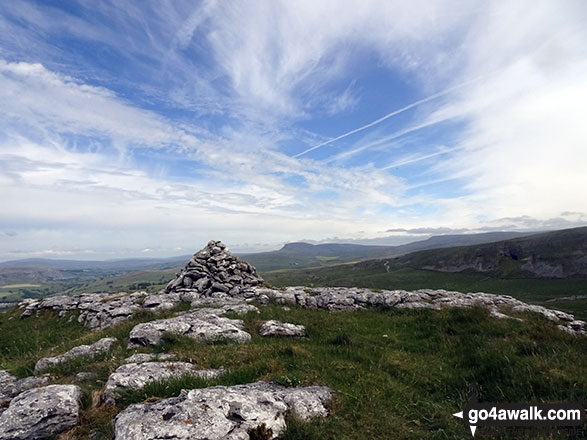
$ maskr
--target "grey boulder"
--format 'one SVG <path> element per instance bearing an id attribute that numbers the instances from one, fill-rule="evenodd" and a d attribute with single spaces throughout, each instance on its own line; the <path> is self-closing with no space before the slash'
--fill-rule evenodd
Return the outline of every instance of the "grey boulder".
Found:
<path id="1" fill-rule="evenodd" d="M 132 329 L 129 336 L 129 341 L 128 348 L 134 348 L 142 346 L 157 345 L 161 343 L 166 333 L 186 336 L 202 342 L 209 341 L 228 340 L 240 343 L 248 342 L 251 338 L 250 334 L 244 331 L 244 326 L 243 321 L 221 317 L 207 309 L 200 309 L 172 318 L 153 321 L 139 324 Z"/>
<path id="2" fill-rule="evenodd" d="M 265 322 L 259 329 L 259 334 L 262 336 L 292 337 L 303 337 L 307 334 L 304 325 L 297 325 L 289 323 L 285 323 L 273 320 Z"/>
<path id="3" fill-rule="evenodd" d="M 185 375 L 197 376 L 206 379 L 211 379 L 220 376 L 226 372 L 220 369 L 216 370 L 199 370 L 192 364 L 184 362 L 146 362 L 141 364 L 132 363 L 120 366 L 115 372 L 111 374 L 105 386 L 104 395 L 104 402 L 111 404 L 115 403 L 121 391 L 129 389 L 138 390 L 144 388 L 148 383 L 176 378 Z"/>
<path id="4" fill-rule="evenodd" d="M 165 438 L 177 440 L 249 440 L 248 431 L 265 424 L 266 429 L 271 431 L 270 439 L 277 438 L 286 428 L 285 416 L 290 410 L 305 420 L 315 417 L 326 417 L 328 413 L 324 405 L 331 397 L 331 392 L 327 387 L 287 388 L 271 383 L 259 382 L 229 387 L 220 386 L 203 389 L 183 390 L 179 396 L 151 403 L 132 404 L 115 418 L 115 440 L 157 440 Z"/>
<path id="5" fill-rule="evenodd" d="M 0 370 L 0 414 L 6 410 L 11 400 L 19 394 L 29 389 L 44 386 L 48 384 L 50 380 L 48 376 L 32 377 L 22 378 L 24 379 L 18 379 L 4 370 Z"/>
<path id="6" fill-rule="evenodd" d="M 42 388 L 34 388 L 22 393 L 12 400 L 8 408 L 0 416 L 0 440 L 44 440 L 49 439 L 58 434 L 71 429 L 77 425 L 82 394 L 80 388 L 74 385 L 50 385 Z"/>
<path id="7" fill-rule="evenodd" d="M 92 358 L 99 354 L 107 352 L 112 348 L 112 345 L 118 340 L 115 338 L 103 338 L 93 344 L 89 345 L 81 345 L 73 348 L 64 354 L 52 357 L 43 358 L 38 361 L 35 366 L 35 374 L 38 374 L 61 363 L 69 361 L 77 358 L 84 357 Z"/>
<path id="8" fill-rule="evenodd" d="M 137 353 L 133 355 L 124 359 L 128 363 L 141 363 L 155 361 L 166 361 L 175 359 L 176 355 L 172 353 Z"/>

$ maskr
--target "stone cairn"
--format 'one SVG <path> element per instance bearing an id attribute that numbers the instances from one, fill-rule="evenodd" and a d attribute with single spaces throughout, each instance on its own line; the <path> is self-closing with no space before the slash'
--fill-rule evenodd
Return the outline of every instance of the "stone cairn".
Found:
<path id="1" fill-rule="evenodd" d="M 211 240 L 206 247 L 194 254 L 183 270 L 176 274 L 176 279 L 172 280 L 165 288 L 164 293 L 179 293 L 196 290 L 202 296 L 213 297 L 215 293 L 228 294 L 233 297 L 239 295 L 241 290 L 262 284 L 263 280 L 257 273 L 254 267 L 232 255 L 227 247 L 219 241 Z"/>

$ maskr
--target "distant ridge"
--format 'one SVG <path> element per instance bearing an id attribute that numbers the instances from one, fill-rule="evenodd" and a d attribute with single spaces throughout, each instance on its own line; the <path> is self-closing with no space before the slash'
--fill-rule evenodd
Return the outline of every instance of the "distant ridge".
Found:
<path id="1" fill-rule="evenodd" d="M 535 234 L 528 236 L 509 240 L 505 240 L 479 245 L 421 251 L 402 256 L 395 261 L 396 264 L 408 266 L 413 268 L 443 272 L 460 272 L 468 270 L 487 273 L 492 276 L 503 278 L 523 278 L 527 277 L 554 278 L 587 277 L 587 227 L 580 227 L 571 229 Z"/>
<path id="2" fill-rule="evenodd" d="M 360 261 L 379 258 L 396 257 L 417 251 L 467 245 L 473 245 L 527 236 L 535 233 L 505 232 L 489 232 L 487 233 L 437 236 L 403 245 L 393 246 L 349 244 L 342 243 L 312 244 L 302 242 L 295 242 L 284 245 L 280 250 L 260 253 L 239 255 L 244 259 L 252 264 L 261 272 L 291 268 L 304 268 Z"/>

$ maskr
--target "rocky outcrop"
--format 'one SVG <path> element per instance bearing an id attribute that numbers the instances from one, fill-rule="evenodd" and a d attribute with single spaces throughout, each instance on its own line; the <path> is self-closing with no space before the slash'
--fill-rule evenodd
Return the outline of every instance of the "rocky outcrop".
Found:
<path id="1" fill-rule="evenodd" d="M 219 241 L 210 241 L 205 248 L 196 253 L 181 272 L 177 274 L 176 279 L 171 281 L 165 289 L 165 293 L 190 291 L 206 297 L 227 293 L 231 296 L 237 296 L 243 288 L 255 286 L 263 283 L 263 279 L 258 275 L 254 267 L 232 255 L 224 244 Z"/>
<path id="2" fill-rule="evenodd" d="M 73 348 L 64 354 L 52 357 L 42 358 L 36 363 L 34 371 L 37 374 L 56 366 L 64 362 L 70 361 L 74 359 L 85 357 L 86 358 L 92 358 L 100 354 L 110 351 L 114 343 L 117 342 L 117 338 L 103 338 L 91 345 L 81 345 Z"/>
<path id="3" fill-rule="evenodd" d="M 583 321 L 575 320 L 572 314 L 546 308 L 542 306 L 527 304 L 510 296 L 484 293 L 464 293 L 452 291 L 424 289 L 413 291 L 396 290 L 390 291 L 386 290 L 375 292 L 369 289 L 359 288 L 331 287 L 321 288 L 289 287 L 284 289 L 254 288 L 246 290 L 243 294 L 246 298 L 256 298 L 262 301 L 273 299 L 281 304 L 291 303 L 310 308 L 319 308 L 334 311 L 346 311 L 372 307 L 387 309 L 392 308 L 425 308 L 437 310 L 454 307 L 484 307 L 492 311 L 501 310 L 505 311 L 538 313 L 566 328 L 569 333 L 580 335 L 587 334 L 587 324 Z"/>
<path id="4" fill-rule="evenodd" d="M 304 420 L 328 415 L 324 405 L 331 399 L 331 391 L 326 387 L 286 388 L 272 383 L 259 382 L 252 384 L 227 387 L 222 386 L 203 389 L 183 390 L 179 396 L 153 403 L 144 403 L 132 405 L 120 413 L 115 420 L 115 440 L 153 440 L 167 438 L 177 440 L 246 440 L 250 438 L 248 432 L 264 424 L 265 433 L 271 433 L 267 438 L 276 439 L 286 428 L 285 416 L 291 411 Z"/>
<path id="5" fill-rule="evenodd" d="M 132 363 L 123 365 L 110 375 L 105 387 L 104 394 L 104 402 L 114 404 L 121 391 L 129 389 L 137 390 L 141 389 L 150 382 L 159 381 L 180 377 L 187 374 L 207 379 L 211 379 L 219 376 L 225 373 L 223 369 L 209 370 L 199 370 L 192 364 L 184 362 L 146 362 L 141 364 Z"/>
<path id="6" fill-rule="evenodd" d="M 297 325 L 289 323 L 285 323 L 273 320 L 265 322 L 260 328 L 258 333 L 262 336 L 289 337 L 304 337 L 306 334 L 306 328 L 302 325 Z"/>
<path id="7" fill-rule="evenodd" d="M 62 318 L 71 312 L 80 311 L 78 321 L 90 328 L 98 330 L 114 326 L 123 322 L 132 317 L 133 313 L 147 308 L 142 305 L 147 296 L 147 292 L 137 292 L 132 294 L 121 293 L 117 294 L 85 294 L 73 296 L 62 295 L 33 300 L 26 300 L 19 305 L 23 311 L 20 318 L 26 318 L 44 310 L 50 310 L 57 311 Z M 168 302 L 147 309 L 157 311 L 164 310 L 169 302 L 174 297 L 169 297 Z M 179 297 L 176 302 L 179 303 Z"/>
<path id="8" fill-rule="evenodd" d="M 157 345 L 161 343 L 165 334 L 183 335 L 192 338 L 197 341 L 204 342 L 226 340 L 241 343 L 249 342 L 251 338 L 250 334 L 244 331 L 244 324 L 242 320 L 230 319 L 218 315 L 225 312 L 221 309 L 200 309 L 185 313 L 173 318 L 157 320 L 139 324 L 132 329 L 129 336 L 129 348 L 152 345 Z"/>
<path id="9" fill-rule="evenodd" d="M 34 377 L 30 377 L 19 379 L 11 375 L 6 370 L 0 370 L 0 414 L 5 411 L 9 405 L 11 400 L 18 395 L 23 392 L 30 389 L 47 385 L 50 381 L 49 376 Z"/>
<path id="10" fill-rule="evenodd" d="M 56 435 L 75 427 L 78 421 L 80 402 L 82 394 L 80 388 L 74 385 L 51 385 L 41 388 L 34 388 L 22 393 L 12 400 L 8 408 L 0 416 L 0 440 L 46 440 L 52 438 Z"/>

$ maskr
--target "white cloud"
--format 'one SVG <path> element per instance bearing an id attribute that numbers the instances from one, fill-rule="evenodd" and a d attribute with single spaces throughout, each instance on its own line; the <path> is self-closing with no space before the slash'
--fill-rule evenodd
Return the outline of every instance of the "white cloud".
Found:
<path id="1" fill-rule="evenodd" d="M 477 73 L 489 68 L 500 70 L 484 82 L 465 90 L 450 107 L 460 109 L 460 117 L 468 122 L 468 129 L 463 134 L 460 141 L 465 150 L 444 166 L 448 174 L 466 177 L 470 194 L 459 201 L 446 201 L 447 205 L 456 204 L 471 218 L 482 215 L 491 218 L 526 215 L 546 219 L 566 210 L 587 210 L 587 199 L 581 194 L 587 185 L 587 175 L 584 171 L 587 163 L 587 151 L 584 141 L 587 137 L 587 128 L 581 116 L 587 97 L 587 59 L 584 47 L 587 35 L 583 25 L 587 10 L 577 2 L 566 1 L 557 3 L 516 3 L 514 8 L 498 3 L 494 5 L 494 12 L 481 29 L 474 25 L 468 44 L 468 70 Z"/>
<path id="2" fill-rule="evenodd" d="M 252 6 L 245 2 L 205 2 L 195 9 L 192 2 L 154 3 L 145 8 L 130 2 L 88 2 L 83 20 L 47 5 L 31 6 L 24 1 L 7 8 L 17 21 L 0 16 L 2 57 L 22 62 L 0 61 L 0 90 L 2 134 L 0 138 L 0 201 L 11 208 L 0 219 L 0 228 L 18 233 L 19 245 L 31 251 L 43 240 L 48 243 L 79 242 L 80 249 L 93 249 L 97 237 L 103 237 L 102 255 L 123 241 L 136 252 L 168 243 L 169 252 L 176 248 L 190 249 L 214 236 L 233 243 L 279 243 L 304 237 L 317 240 L 332 235 L 372 238 L 392 224 L 401 229 L 428 228 L 471 229 L 494 226 L 496 219 L 527 216 L 545 224 L 567 211 L 587 212 L 583 188 L 587 187 L 584 106 L 587 99 L 586 8 L 582 1 L 536 2 L 396 1 L 355 0 L 343 3 L 269 1 Z M 400 127 L 356 124 L 366 137 L 353 144 L 336 144 L 335 154 L 289 157 L 309 146 L 335 146 L 335 141 L 295 125 L 315 115 L 359 109 L 364 102 L 353 80 L 361 63 L 374 63 L 405 79 L 406 87 L 417 88 L 421 95 Z M 48 36 L 57 34 L 98 44 L 134 68 L 132 77 L 118 77 L 116 68 L 81 61 L 49 42 Z M 448 122 L 461 123 L 454 145 L 406 151 L 397 139 L 413 141 L 424 130 Z M 427 190 L 451 179 L 460 179 L 459 192 L 440 196 Z M 177 120 L 140 107 L 157 103 L 185 112 Z M 394 167 L 418 163 L 426 176 L 394 177 Z M 369 153 L 393 152 L 385 163 L 369 160 Z M 4 235 L 0 247 L 13 250 L 15 238 Z M 345 125 L 339 140 L 358 132 Z M 405 193 L 418 187 L 422 190 L 416 197 Z M 145 101 L 129 101 L 136 91 Z M 381 123 L 393 122 L 391 116 L 382 115 Z M 109 17 L 106 25 L 92 17 Z M 138 158 L 138 148 L 148 159 Z"/>

